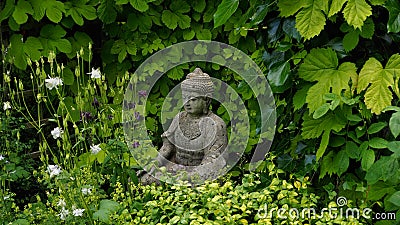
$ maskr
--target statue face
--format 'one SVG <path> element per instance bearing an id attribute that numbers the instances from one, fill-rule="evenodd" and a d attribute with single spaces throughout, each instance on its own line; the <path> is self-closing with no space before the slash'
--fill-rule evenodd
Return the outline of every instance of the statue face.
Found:
<path id="1" fill-rule="evenodd" d="M 201 97 L 201 96 L 196 97 L 188 95 L 183 95 L 184 97 L 183 99 L 185 103 L 184 106 L 185 111 L 190 114 L 196 115 L 200 115 L 204 113 L 204 110 L 207 104 L 205 97 Z"/>

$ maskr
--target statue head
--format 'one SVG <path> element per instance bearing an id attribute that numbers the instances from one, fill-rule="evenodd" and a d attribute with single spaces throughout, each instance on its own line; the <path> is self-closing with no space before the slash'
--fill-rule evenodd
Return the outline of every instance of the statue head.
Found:
<path id="1" fill-rule="evenodd" d="M 214 91 L 213 83 L 210 77 L 207 73 L 203 73 L 200 68 L 196 68 L 193 72 L 188 74 L 185 80 L 181 83 L 182 94 L 184 105 L 185 111 L 190 114 L 199 115 L 208 113 L 209 107 L 211 103 L 211 99 Z"/>

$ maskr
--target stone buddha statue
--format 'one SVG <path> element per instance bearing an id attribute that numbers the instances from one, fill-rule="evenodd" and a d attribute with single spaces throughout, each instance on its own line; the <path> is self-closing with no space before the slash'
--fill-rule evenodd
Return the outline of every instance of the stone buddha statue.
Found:
<path id="1" fill-rule="evenodd" d="M 194 176 L 204 180 L 212 177 L 212 170 L 222 168 L 225 164 L 224 157 L 220 157 L 227 146 L 227 138 L 226 125 L 222 119 L 216 115 L 209 109 L 214 90 L 214 85 L 209 75 L 196 68 L 193 72 L 188 74 L 186 78 L 181 84 L 181 88 L 184 105 L 184 110 L 176 115 L 167 131 L 161 135 L 163 143 L 156 160 L 159 167 L 164 167 L 170 173 L 175 174 L 180 171 L 186 171 L 189 177 Z M 154 171 L 151 171 L 140 178 L 141 184 L 160 183 L 157 179 L 152 176 Z"/>

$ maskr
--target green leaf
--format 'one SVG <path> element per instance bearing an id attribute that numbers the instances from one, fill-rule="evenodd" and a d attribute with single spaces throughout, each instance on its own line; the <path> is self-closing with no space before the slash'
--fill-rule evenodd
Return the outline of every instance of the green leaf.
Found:
<path id="1" fill-rule="evenodd" d="M 110 213 L 106 210 L 99 209 L 99 210 L 93 213 L 93 218 L 94 220 L 98 220 L 104 223 L 109 224 L 110 222 L 110 218 L 109 220 Z"/>
<path id="2" fill-rule="evenodd" d="M 199 0 L 195 1 L 191 1 L 192 6 L 194 11 L 198 12 L 199 13 L 203 12 L 206 6 L 206 1 L 204 0 Z"/>
<path id="3" fill-rule="evenodd" d="M 319 81 L 309 89 L 306 99 L 310 113 L 312 113 L 325 103 L 324 94 L 329 93 L 333 93 L 341 97 L 342 90 L 350 91 L 349 82 L 352 77 L 357 77 L 357 74 L 355 64 L 347 62 L 343 63 L 338 68 L 338 59 L 335 52 L 331 49 L 312 49 L 310 53 L 306 57 L 298 70 L 300 79 L 301 78 L 308 81 Z"/>
<path id="4" fill-rule="evenodd" d="M 4 7 L 0 12 L 0 23 L 4 20 L 11 16 L 15 7 L 15 0 L 6 0 L 5 6 Z"/>
<path id="5" fill-rule="evenodd" d="M 61 102 L 58 108 L 58 114 L 61 115 L 61 112 L 67 110 L 68 114 L 72 121 L 72 122 L 76 122 L 80 120 L 80 114 L 79 110 L 72 97 L 66 97 L 64 100 L 64 107 L 66 108 L 63 108 Z"/>
<path id="6" fill-rule="evenodd" d="M 373 150 L 370 149 L 366 149 L 361 152 L 361 166 L 364 171 L 368 171 L 370 167 L 374 164 L 375 160 L 375 154 Z"/>
<path id="7" fill-rule="evenodd" d="M 336 167 L 336 172 L 339 176 L 343 174 L 343 173 L 347 171 L 349 164 L 349 157 L 346 152 L 347 151 L 342 150 L 337 153 L 337 154 L 334 158 L 333 162 L 335 169 Z"/>
<path id="8" fill-rule="evenodd" d="M 331 3 L 328 15 L 328 17 L 330 17 L 334 15 L 339 12 L 342 8 L 344 4 L 345 3 L 349 0 L 332 0 L 332 3 Z"/>
<path id="9" fill-rule="evenodd" d="M 376 133 L 380 131 L 387 126 L 387 123 L 385 122 L 377 122 L 379 123 L 375 123 L 371 124 L 367 131 L 369 133 L 367 134 L 372 134 Z"/>
<path id="10" fill-rule="evenodd" d="M 267 14 L 270 10 L 269 4 L 263 4 L 258 6 L 256 11 L 252 17 L 249 19 L 251 20 L 250 25 L 252 26 L 257 25 L 263 21 Z"/>
<path id="11" fill-rule="evenodd" d="M 337 132 L 338 132 L 344 128 L 346 124 L 346 121 L 344 121 L 337 116 L 333 113 L 329 111 L 326 115 L 318 119 L 313 119 L 307 114 L 306 113 L 303 117 L 302 130 L 302 137 L 306 139 L 316 138 L 320 137 L 323 132 L 325 131 L 329 131 L 333 130 Z"/>
<path id="12" fill-rule="evenodd" d="M 303 0 L 280 0 L 277 5 L 278 5 L 280 13 L 280 16 L 284 17 L 288 17 L 293 15 L 298 11 L 304 6 L 307 4 L 307 1 Z"/>
<path id="13" fill-rule="evenodd" d="M 181 29 L 185 29 L 190 27 L 191 18 L 188 15 L 178 14 L 179 20 L 178 19 L 178 24 Z"/>
<path id="14" fill-rule="evenodd" d="M 66 67 L 67 68 L 64 68 L 62 75 L 62 79 L 64 84 L 67 85 L 72 85 L 74 82 L 75 77 L 73 72 L 70 70 L 72 69 L 70 69 Z"/>
<path id="15" fill-rule="evenodd" d="M 200 29 L 202 30 L 198 30 L 194 31 L 196 32 L 196 38 L 199 40 L 211 40 L 212 36 L 212 34 L 210 30 L 206 29 Z"/>
<path id="16" fill-rule="evenodd" d="M 347 141 L 346 144 L 345 149 L 348 156 L 353 159 L 358 159 L 360 156 L 360 152 L 358 147 L 357 144 L 351 141 Z"/>
<path id="17" fill-rule="evenodd" d="M 217 10 L 214 14 L 213 16 L 214 20 L 214 28 L 216 28 L 224 24 L 233 14 L 237 9 L 239 4 L 239 0 L 222 0 L 222 2 L 218 5 Z"/>
<path id="18" fill-rule="evenodd" d="M 278 63 L 274 64 L 268 72 L 268 73 L 267 77 L 270 85 L 277 87 L 284 85 L 289 76 L 290 69 L 290 65 L 288 61 L 284 61 L 286 62 Z"/>
<path id="19" fill-rule="evenodd" d="M 207 46 L 203 46 L 202 44 L 197 44 L 194 49 L 194 53 L 197 55 L 203 55 L 207 54 Z"/>
<path id="20" fill-rule="evenodd" d="M 389 150 L 393 152 L 395 157 L 400 157 L 400 141 L 391 141 L 393 142 L 388 142 L 387 146 Z"/>
<path id="21" fill-rule="evenodd" d="M 10 39 L 10 42 L 11 46 L 9 54 L 13 57 L 13 61 L 15 66 L 20 69 L 25 70 L 27 66 L 27 61 L 24 52 L 24 46 L 22 40 L 23 36 L 19 34 L 13 34 Z"/>
<path id="22" fill-rule="evenodd" d="M 306 103 L 306 99 L 307 93 L 311 85 L 304 85 L 301 89 L 297 91 L 293 97 L 294 110 L 296 111 L 301 108 L 302 108 L 305 103 Z"/>
<path id="23" fill-rule="evenodd" d="M 115 4 L 113 0 L 101 0 L 100 3 L 101 1 L 100 5 L 97 10 L 99 19 L 106 24 L 109 24 L 115 21 L 117 16 L 117 12 L 115 9 Z"/>
<path id="24" fill-rule="evenodd" d="M 46 1 L 46 6 L 47 4 L 46 11 L 46 15 L 49 19 L 51 21 L 55 23 L 59 23 L 61 21 L 62 17 L 62 13 L 65 13 L 65 8 L 64 3 L 58 1 L 52 0 L 50 1 Z"/>
<path id="25" fill-rule="evenodd" d="M 193 30 L 187 29 L 183 31 L 183 36 L 184 40 L 192 40 L 195 35 L 195 32 Z"/>
<path id="26" fill-rule="evenodd" d="M 388 141 L 382 138 L 378 137 L 376 137 L 372 138 L 369 142 L 369 146 L 373 148 L 380 149 L 388 148 L 387 147 Z"/>
<path id="27" fill-rule="evenodd" d="M 389 121 L 389 127 L 391 131 L 391 132 L 396 139 L 399 136 L 400 132 L 400 112 L 395 112 L 397 113 L 393 113 Z"/>
<path id="28" fill-rule="evenodd" d="M 346 51 L 350 51 L 354 49 L 357 45 L 359 41 L 359 32 L 355 30 L 353 30 L 345 35 L 343 39 L 343 46 Z"/>
<path id="29" fill-rule="evenodd" d="M 387 26 L 388 32 L 391 32 L 396 33 L 400 32 L 400 2 L 397 0 L 388 0 L 385 5 L 386 8 L 389 12 L 389 18 Z"/>
<path id="30" fill-rule="evenodd" d="M 162 18 L 161 18 L 163 23 L 170 29 L 175 29 L 177 27 L 179 19 L 181 19 L 177 15 L 169 10 L 164 10 L 162 14 Z"/>
<path id="31" fill-rule="evenodd" d="M 44 48 L 42 46 L 42 45 L 39 39 L 37 38 L 32 37 L 28 37 L 24 45 L 24 51 L 27 55 L 32 61 L 37 61 L 40 59 L 41 55 L 39 50 Z"/>
<path id="32" fill-rule="evenodd" d="M 329 141 L 330 131 L 324 131 L 324 135 L 323 133 L 319 148 L 318 149 L 317 148 L 316 157 L 317 162 L 323 155 L 324 154 L 327 147 L 329 143 Z"/>
<path id="33" fill-rule="evenodd" d="M 149 8 L 149 6 L 145 0 L 129 0 L 130 3 L 133 7 L 134 8 L 140 12 L 144 12 L 148 10 Z"/>
<path id="34" fill-rule="evenodd" d="M 392 157 L 384 156 L 383 157 L 374 163 L 367 172 L 365 178 L 367 181 L 369 185 L 376 183 L 379 179 L 385 181 L 390 178 L 398 172 L 399 168 L 399 164 L 397 159 Z"/>
<path id="35" fill-rule="evenodd" d="M 320 174 L 319 178 L 321 179 L 322 178 L 328 173 L 330 176 L 335 172 L 333 160 L 334 160 L 334 152 L 332 151 L 330 151 L 327 155 L 322 158 Z"/>
<path id="36" fill-rule="evenodd" d="M 400 206 L 400 191 L 395 192 L 393 195 L 390 196 L 388 200 L 392 203 L 396 205 L 396 206 Z"/>
<path id="37" fill-rule="evenodd" d="M 52 41 L 52 44 L 57 47 L 58 50 L 64 53 L 70 53 L 72 50 L 72 46 L 70 42 L 66 39 L 57 39 Z"/>
<path id="38" fill-rule="evenodd" d="M 376 201 L 380 199 L 386 195 L 386 194 L 390 194 L 395 192 L 396 190 L 394 187 L 389 185 L 384 182 L 380 182 L 382 181 L 378 182 L 373 185 L 371 185 L 368 194 L 367 199 L 371 201 Z"/>
<path id="39" fill-rule="evenodd" d="M 367 19 L 364 24 L 361 30 L 360 35 L 361 37 L 369 39 L 373 39 L 372 38 L 375 32 L 375 26 L 373 20 L 371 18 L 367 18 Z"/>
<path id="40" fill-rule="evenodd" d="M 344 17 L 349 25 L 352 25 L 355 29 L 357 28 L 361 29 L 362 27 L 364 22 L 368 16 L 372 15 L 372 10 L 371 5 L 367 4 L 365 0 L 349 0 L 346 6 L 343 11 Z"/>
<path id="41" fill-rule="evenodd" d="M 13 17 L 17 24 L 23 24 L 27 22 L 28 18 L 28 14 L 32 15 L 34 12 L 34 11 L 30 3 L 24 0 L 19 0 L 16 5 L 12 14 Z"/>
<path id="42" fill-rule="evenodd" d="M 330 107 L 331 106 L 327 103 L 326 103 L 322 105 L 314 111 L 313 116 L 314 119 L 317 119 L 323 116 L 329 111 Z"/>
<path id="43" fill-rule="evenodd" d="M 304 7 L 296 16 L 296 27 L 300 34 L 307 40 L 319 34 L 323 29 L 325 25 L 326 20 L 325 16 L 322 11 L 325 9 L 322 6 L 324 5 L 313 2 L 313 3 L 308 6 L 309 7 Z M 326 3 L 328 2 L 326 1 L 322 1 Z"/>
<path id="44" fill-rule="evenodd" d="M 371 109 L 372 112 L 378 115 L 388 106 L 390 106 L 393 97 L 391 92 L 390 87 L 393 88 L 394 84 L 394 77 L 396 74 L 400 74 L 400 54 L 393 54 L 390 58 L 386 65 L 385 69 L 382 68 L 382 64 L 374 58 L 370 58 L 364 65 L 360 72 L 359 76 L 357 92 L 360 93 L 366 89 L 367 90 L 364 96 L 364 101 L 368 109 Z"/>

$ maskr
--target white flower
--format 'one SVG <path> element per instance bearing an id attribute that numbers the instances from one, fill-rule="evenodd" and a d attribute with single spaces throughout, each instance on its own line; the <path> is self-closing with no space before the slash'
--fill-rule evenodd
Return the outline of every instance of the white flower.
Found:
<path id="1" fill-rule="evenodd" d="M 65 201 L 62 199 L 60 199 L 57 204 L 57 206 L 60 206 L 64 208 L 66 205 Z"/>
<path id="2" fill-rule="evenodd" d="M 78 216 L 82 216 L 84 211 L 86 210 L 84 209 L 74 209 L 72 213 L 73 215 L 77 217 Z"/>
<path id="3" fill-rule="evenodd" d="M 4 102 L 3 106 L 3 110 L 5 111 L 9 109 L 11 109 L 11 105 L 10 102 L 6 101 L 8 102 Z"/>
<path id="4" fill-rule="evenodd" d="M 10 195 L 6 195 L 2 198 L 5 200 L 9 199 L 10 197 Z"/>
<path id="5" fill-rule="evenodd" d="M 52 78 L 49 77 L 48 79 L 45 79 L 46 84 L 45 84 L 48 89 L 51 90 L 54 88 L 58 89 L 57 88 L 57 86 L 59 86 L 63 85 L 63 83 L 62 79 L 58 77 Z"/>
<path id="6" fill-rule="evenodd" d="M 101 78 L 101 75 L 99 67 L 98 69 L 96 69 L 92 68 L 92 72 L 86 74 L 90 74 L 91 76 L 91 78 Z"/>
<path id="7" fill-rule="evenodd" d="M 95 155 L 96 154 L 98 154 L 101 150 L 100 145 L 99 147 L 100 144 L 96 145 L 94 145 L 90 146 L 91 152 L 91 153 Z"/>
<path id="8" fill-rule="evenodd" d="M 60 174 L 62 170 L 61 169 L 58 165 L 49 165 L 48 164 L 47 171 L 50 175 L 50 177 L 56 176 Z"/>
<path id="9" fill-rule="evenodd" d="M 6 158 L 4 156 L 0 154 L 0 161 L 4 160 Z"/>
<path id="10" fill-rule="evenodd" d="M 52 135 L 54 139 L 56 139 L 60 137 L 61 137 L 61 135 L 63 132 L 62 128 L 58 127 L 54 128 L 51 132 L 51 136 Z"/>
<path id="11" fill-rule="evenodd" d="M 66 218 L 69 214 L 69 210 L 68 210 L 63 207 L 61 211 L 58 215 L 59 215 L 61 220 L 65 220 Z"/>
<path id="12" fill-rule="evenodd" d="M 91 194 L 92 189 L 90 188 L 82 188 L 81 192 L 82 190 L 82 194 L 87 195 L 87 194 Z"/>

